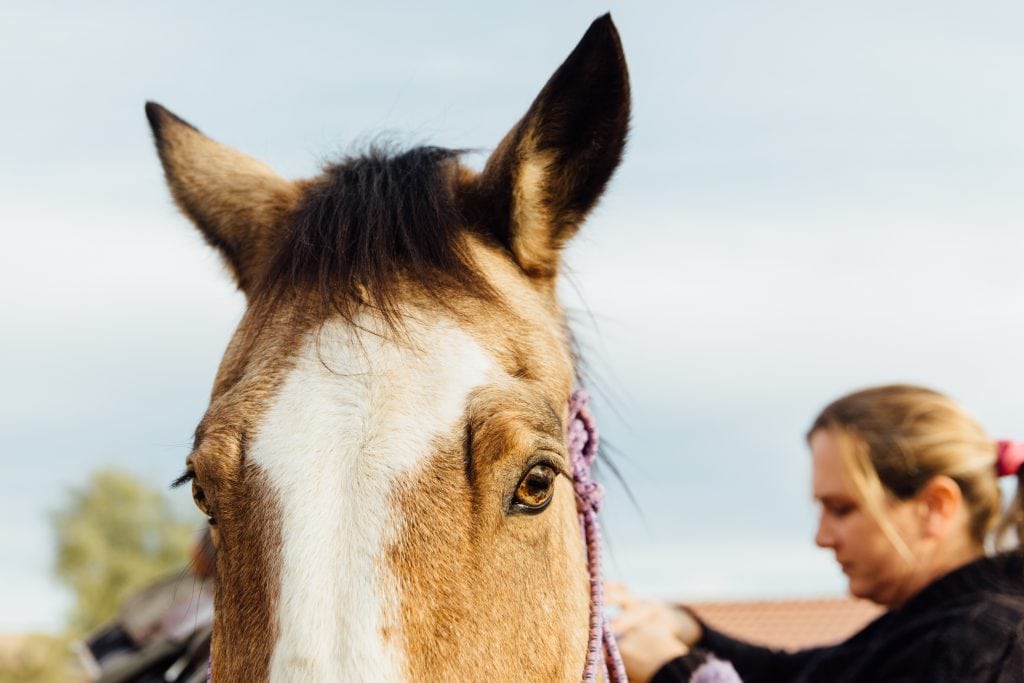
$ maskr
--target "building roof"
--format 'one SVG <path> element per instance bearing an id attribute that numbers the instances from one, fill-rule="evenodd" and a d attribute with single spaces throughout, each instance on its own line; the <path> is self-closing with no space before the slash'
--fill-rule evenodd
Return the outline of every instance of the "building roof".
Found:
<path id="1" fill-rule="evenodd" d="M 838 598 L 738 602 L 709 602 L 692 604 L 688 606 L 711 626 L 729 635 L 761 645 L 784 649 L 797 649 L 838 643 L 852 635 L 881 613 L 884 609 L 868 601 L 846 597 Z"/>

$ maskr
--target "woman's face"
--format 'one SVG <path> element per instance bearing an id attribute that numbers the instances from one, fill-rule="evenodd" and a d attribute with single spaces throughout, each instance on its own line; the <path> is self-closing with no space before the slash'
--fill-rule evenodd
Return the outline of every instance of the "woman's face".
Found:
<path id="1" fill-rule="evenodd" d="M 818 430 L 810 436 L 813 465 L 813 495 L 821 505 L 820 518 L 815 541 L 821 547 L 831 549 L 848 580 L 850 592 L 856 596 L 889 606 L 901 604 L 918 588 L 913 565 L 898 551 L 877 521 L 862 505 L 844 470 L 840 451 L 836 439 L 827 430 Z M 883 513 L 912 551 L 920 532 L 914 501 L 893 501 L 884 504 Z"/>

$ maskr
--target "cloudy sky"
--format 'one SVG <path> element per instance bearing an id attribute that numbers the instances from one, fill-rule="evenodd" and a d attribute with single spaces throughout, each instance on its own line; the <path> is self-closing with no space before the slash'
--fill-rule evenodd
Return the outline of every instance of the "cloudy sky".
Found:
<path id="1" fill-rule="evenodd" d="M 687 599 L 839 594 L 844 585 L 828 554 L 815 548 L 803 431 L 822 404 L 857 386 L 898 380 L 926 383 L 958 397 L 997 436 L 1024 437 L 1024 179 L 1023 8 L 1016 1 L 675 2 L 611 2 L 632 73 L 635 115 L 628 154 L 603 203 L 567 255 L 573 274 L 564 288 L 597 385 L 599 418 L 637 505 L 612 481 L 605 511 L 613 574 L 646 593 Z M 0 24 L 0 89 L 4 101 L 0 141 L 0 317 L 2 327 L 0 418 L 7 495 L 0 497 L 0 631 L 57 627 L 68 603 L 51 578 L 49 514 L 96 467 L 120 465 L 161 487 L 179 471 L 218 361 L 243 305 L 219 264 L 168 199 L 142 110 L 146 98 L 159 101 L 210 135 L 266 161 L 288 177 L 310 176 L 324 162 L 384 130 L 405 141 L 490 150 L 608 2 L 380 2 L 369 8 L 346 2 L 84 3 L 6 2 Z"/>

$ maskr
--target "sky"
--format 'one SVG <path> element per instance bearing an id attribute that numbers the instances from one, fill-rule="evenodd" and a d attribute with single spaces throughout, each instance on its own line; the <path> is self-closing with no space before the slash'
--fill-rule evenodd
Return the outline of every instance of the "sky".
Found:
<path id="1" fill-rule="evenodd" d="M 603 466 L 608 573 L 648 595 L 688 600 L 839 595 L 844 579 L 827 552 L 816 548 L 804 431 L 823 404 L 857 387 L 895 381 L 922 383 L 953 394 L 998 438 L 1024 437 L 1024 93 L 1018 83 L 1024 68 L 1024 7 L 1014 2 L 692 2 L 351 3 L 347 2 L 14 2 L 5 3 L 0 29 L 0 228 L 6 248 L 0 249 L 0 438 L 8 494 L 0 498 L 0 632 L 59 628 L 70 603 L 52 577 L 53 543 L 48 517 L 95 468 L 117 465 L 160 487 L 179 473 L 221 355 L 244 305 L 218 260 L 170 201 L 143 113 L 144 100 L 157 100 L 210 135 L 267 162 L 288 178 L 312 177 L 323 164 L 384 132 L 400 141 L 472 149 L 467 162 L 479 166 L 596 16 L 610 9 L 619 29 L 631 72 L 634 114 L 627 155 L 601 204 L 568 250 L 562 292 L 583 345 L 607 452 L 631 493 Z"/>

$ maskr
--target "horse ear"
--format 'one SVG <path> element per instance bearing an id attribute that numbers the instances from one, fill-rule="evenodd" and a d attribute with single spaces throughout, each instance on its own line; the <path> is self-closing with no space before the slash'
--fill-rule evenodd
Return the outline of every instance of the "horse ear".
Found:
<path id="1" fill-rule="evenodd" d="M 263 163 L 206 137 L 191 125 L 156 103 L 147 101 L 146 111 L 169 187 L 178 206 L 196 225 L 210 244 L 220 252 L 231 269 L 240 288 L 248 293 L 267 260 L 280 224 L 297 200 L 298 190 L 294 183 L 284 179 Z"/>
<path id="2" fill-rule="evenodd" d="M 518 124 L 508 133 L 488 161 L 476 183 L 485 216 L 476 216 L 477 222 L 490 225 L 498 238 L 508 247 L 523 270 L 536 278 L 551 278 L 557 274 L 561 249 L 596 203 L 620 161 L 629 129 L 630 93 L 627 68 L 618 33 L 608 13 L 594 21 L 573 52 L 554 73 Z"/>

